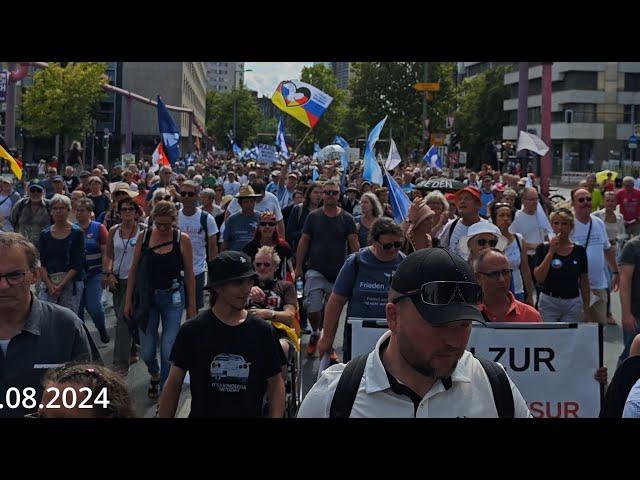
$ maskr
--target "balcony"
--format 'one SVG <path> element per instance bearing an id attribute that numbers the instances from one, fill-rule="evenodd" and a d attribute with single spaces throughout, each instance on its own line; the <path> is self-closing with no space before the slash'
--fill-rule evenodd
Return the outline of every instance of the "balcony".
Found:
<path id="1" fill-rule="evenodd" d="M 617 92 L 617 103 L 623 105 L 629 105 L 636 104 L 634 105 L 640 104 L 640 92 L 631 92 L 628 91 L 624 92 Z"/>
<path id="2" fill-rule="evenodd" d="M 628 73 L 640 73 L 640 62 L 620 62 L 618 66 L 618 70 L 619 72 Z"/>
<path id="3" fill-rule="evenodd" d="M 559 81 L 564 79 L 564 72 L 571 71 L 594 71 L 596 72 L 605 71 L 606 62 L 557 62 L 552 64 L 552 81 Z M 519 80 L 519 71 L 509 73 L 505 74 L 504 81 L 505 85 L 517 84 Z M 530 80 L 540 78 L 542 77 L 542 66 L 540 65 L 529 68 L 529 72 L 528 77 Z"/>
<path id="4" fill-rule="evenodd" d="M 552 123 L 551 128 L 551 136 L 552 140 L 600 140 L 604 139 L 604 125 L 601 123 L 572 123 L 568 124 L 559 122 L 560 123 Z M 503 129 L 503 139 L 508 140 L 517 140 L 517 126 L 505 126 Z M 540 124 L 527 125 L 527 129 L 535 129 L 538 133 L 542 130 Z"/>
<path id="5" fill-rule="evenodd" d="M 605 97 L 605 92 L 597 90 L 566 90 L 552 93 L 551 111 L 562 111 L 561 105 L 569 103 L 577 103 L 600 104 L 604 103 Z M 508 99 L 503 102 L 503 111 L 517 110 L 518 106 L 518 98 L 513 99 Z M 541 95 L 528 96 L 528 108 L 541 107 Z M 632 92 L 624 92 L 627 93 L 634 93 Z"/>

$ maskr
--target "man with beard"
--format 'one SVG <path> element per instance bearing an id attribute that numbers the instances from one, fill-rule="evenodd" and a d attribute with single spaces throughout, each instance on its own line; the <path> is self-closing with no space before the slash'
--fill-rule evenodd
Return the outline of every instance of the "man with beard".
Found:
<path id="1" fill-rule="evenodd" d="M 472 321 L 484 321 L 477 307 L 483 293 L 466 261 L 445 249 L 433 248 L 420 250 L 410 255 L 400 264 L 393 277 L 386 312 L 389 331 L 382 335 L 372 353 L 354 358 L 348 365 L 338 364 L 327 369 L 305 398 L 297 417 L 346 418 L 402 417 L 415 418 L 440 418 L 463 417 L 488 418 L 504 417 L 527 418 L 531 416 L 525 402 L 517 388 L 499 365 L 474 357 L 466 348 L 471 331 Z"/>

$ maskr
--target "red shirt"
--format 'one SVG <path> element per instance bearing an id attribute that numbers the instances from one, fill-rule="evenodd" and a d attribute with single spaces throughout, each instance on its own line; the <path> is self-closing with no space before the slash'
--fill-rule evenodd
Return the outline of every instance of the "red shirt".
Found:
<path id="1" fill-rule="evenodd" d="M 616 197 L 617 203 L 620 207 L 620 211 L 623 216 L 625 221 L 629 222 L 640 218 L 640 189 L 635 188 L 629 193 L 623 188 L 617 192 Z"/>
<path id="2" fill-rule="evenodd" d="M 490 322 L 506 322 L 510 323 L 515 322 L 520 322 L 535 323 L 542 322 L 542 319 L 538 311 L 531 306 L 516 300 L 514 296 L 510 291 L 508 294 L 511 304 L 506 314 L 504 319 L 498 319 L 495 314 L 488 310 L 484 304 L 479 304 L 479 309 Z"/>

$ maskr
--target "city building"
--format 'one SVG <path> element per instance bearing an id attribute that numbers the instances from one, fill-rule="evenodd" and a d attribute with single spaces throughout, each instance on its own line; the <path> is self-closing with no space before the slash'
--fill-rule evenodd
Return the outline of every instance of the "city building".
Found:
<path id="1" fill-rule="evenodd" d="M 244 78 L 245 62 L 205 62 L 206 68 L 206 72 L 207 90 L 212 90 L 225 92 L 233 90 L 235 83 L 235 89 L 244 84 Z"/>
<path id="2" fill-rule="evenodd" d="M 273 103 L 270 96 L 265 95 L 257 99 L 258 107 L 263 117 L 268 118 L 279 118 L 281 112 Z"/>
<path id="3" fill-rule="evenodd" d="M 187 108 L 194 110 L 197 121 L 204 127 L 205 121 L 206 97 L 206 70 L 203 62 L 123 62 L 122 67 L 122 88 L 155 100 L 159 94 L 165 104 Z M 159 135 L 158 129 L 157 110 L 152 106 L 133 101 L 131 105 L 131 116 L 133 132 L 133 152 L 137 158 L 149 159 L 156 146 Z M 180 144 L 182 154 L 189 152 L 190 145 L 189 130 L 189 117 L 188 113 L 170 112 L 180 130 L 181 139 Z M 193 137 L 201 137 L 200 131 L 192 124 L 191 133 Z M 121 118 L 121 128 L 124 132 L 124 118 Z"/>
<path id="4" fill-rule="evenodd" d="M 333 74 L 336 79 L 336 84 L 339 89 L 347 89 L 349 84 L 350 79 L 354 76 L 354 71 L 352 66 L 352 62 L 314 62 L 314 65 L 323 65 L 328 68 L 332 70 Z"/>
<path id="5" fill-rule="evenodd" d="M 586 171 L 599 169 L 602 161 L 608 160 L 635 161 L 635 149 L 629 149 L 629 138 L 636 130 L 635 125 L 640 123 L 639 111 L 640 97 L 640 62 L 557 62 L 552 65 L 551 129 L 553 174 L 559 174 L 566 171 Z M 527 130 L 540 136 L 542 64 L 530 63 L 528 73 L 528 113 Z M 503 140 L 517 140 L 517 121 L 519 72 L 517 66 L 504 76 L 504 83 L 510 87 L 510 96 L 504 103 L 504 111 L 508 113 L 507 125 L 503 129 Z"/>

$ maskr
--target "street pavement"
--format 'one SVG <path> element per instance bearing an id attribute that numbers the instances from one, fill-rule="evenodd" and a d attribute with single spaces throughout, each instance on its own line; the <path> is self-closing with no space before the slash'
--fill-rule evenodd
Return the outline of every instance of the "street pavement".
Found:
<path id="1" fill-rule="evenodd" d="M 141 360 L 130 367 L 126 380 L 132 394 L 138 416 L 147 418 L 155 416 L 157 402 L 149 399 L 147 393 L 149 382 L 149 376 L 144 362 Z M 619 324 L 605 326 L 603 338 L 604 365 L 608 370 L 609 379 L 611 379 L 616 367 L 618 357 L 623 350 L 622 331 L 620 325 L 620 302 L 618 293 L 613 293 L 612 298 L 612 314 Z M 105 365 L 112 366 L 114 338 L 116 321 L 113 308 L 109 306 L 106 311 L 106 321 L 111 340 L 108 344 L 104 345 L 99 339 L 99 335 L 91 320 L 87 320 L 87 326 L 101 354 Z M 309 335 L 304 335 L 302 339 L 301 370 L 301 390 L 304 397 L 316 381 L 319 362 L 318 356 L 308 357 L 304 351 Z M 189 385 L 184 385 L 176 416 L 182 418 L 187 417 L 190 409 L 190 396 Z M 341 316 L 340 323 L 334 346 L 339 357 L 342 358 L 342 341 L 346 310 L 346 306 Z M 569 199 L 569 188 L 558 188 L 557 192 Z M 108 293 L 108 305 L 111 305 L 111 297 Z M 204 300 L 206 306 L 209 300 Z M 91 318 L 87 314 L 85 318 Z"/>

